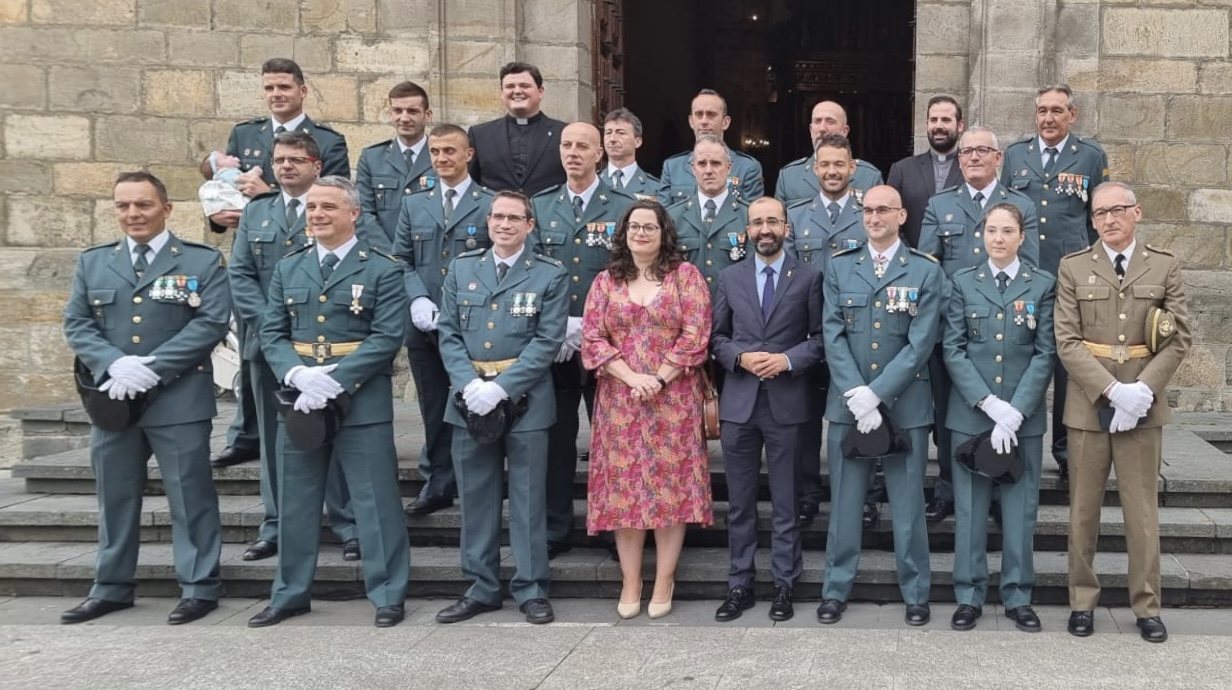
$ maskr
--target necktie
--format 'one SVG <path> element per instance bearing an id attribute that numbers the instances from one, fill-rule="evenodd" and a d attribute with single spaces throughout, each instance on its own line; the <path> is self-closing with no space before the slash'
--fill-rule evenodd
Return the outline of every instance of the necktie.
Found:
<path id="1" fill-rule="evenodd" d="M 762 295 L 762 304 L 763 320 L 768 320 L 772 305 L 775 293 L 775 270 L 772 266 L 767 266 L 763 269 L 763 273 L 766 277 Z"/>
<path id="2" fill-rule="evenodd" d="M 1045 152 L 1049 155 L 1044 166 L 1044 172 L 1047 174 L 1051 174 L 1058 155 L 1058 150 L 1054 147 L 1046 147 Z"/>
<path id="3" fill-rule="evenodd" d="M 707 223 L 711 223 L 715 220 L 717 207 L 713 199 L 707 199 L 704 205 L 705 211 L 703 215 L 703 221 Z"/>
<path id="4" fill-rule="evenodd" d="M 408 148 L 403 151 L 403 155 L 406 168 L 409 171 L 412 167 L 415 158 L 414 149 Z"/>
<path id="5" fill-rule="evenodd" d="M 279 125 L 274 131 L 275 135 L 279 134 L 284 133 L 287 131 L 286 127 Z"/>
<path id="6" fill-rule="evenodd" d="M 328 281 L 334 271 L 335 267 L 339 263 L 339 259 L 337 255 L 328 251 L 321 261 L 321 273 L 324 281 Z"/>
<path id="7" fill-rule="evenodd" d="M 507 274 L 508 273 L 509 265 L 503 262 L 497 262 L 496 267 L 497 276 L 498 284 L 503 281 Z"/>
<path id="8" fill-rule="evenodd" d="M 574 196 L 572 203 L 576 219 L 580 221 L 583 213 L 584 203 L 581 196 Z"/>
<path id="9" fill-rule="evenodd" d="M 289 230 L 294 227 L 298 218 L 298 214 L 297 210 L 300 203 L 298 199 L 292 198 L 286 203 L 286 213 L 285 217 L 286 227 Z"/>
<path id="10" fill-rule="evenodd" d="M 1004 293 L 1008 285 L 1009 277 L 1007 273 L 1002 271 L 996 275 L 997 285 L 999 292 Z"/>
<path id="11" fill-rule="evenodd" d="M 883 277 L 886 270 L 888 259 L 883 254 L 879 254 L 874 257 L 874 268 L 875 276 L 879 279 Z"/>
<path id="12" fill-rule="evenodd" d="M 152 249 L 146 244 L 137 244 L 135 247 L 137 257 L 133 264 L 134 271 L 137 277 L 140 279 L 148 268 L 148 262 L 147 255 Z"/>
<path id="13" fill-rule="evenodd" d="M 832 226 L 836 224 L 841 210 L 841 208 L 837 202 L 831 202 L 827 207 L 829 214 L 829 220 Z"/>
<path id="14" fill-rule="evenodd" d="M 1125 275 L 1125 269 L 1124 264 L 1126 260 L 1124 254 L 1117 254 L 1114 261 L 1114 269 L 1119 279 L 1123 279 Z"/>
<path id="15" fill-rule="evenodd" d="M 982 192 L 978 192 L 974 195 L 973 199 L 977 205 L 983 208 L 984 204 L 985 197 Z"/>
<path id="16" fill-rule="evenodd" d="M 443 216 L 446 221 L 449 221 L 455 208 L 455 198 L 458 192 L 454 189 L 448 189 L 445 193 L 445 197 L 443 209 Z"/>
<path id="17" fill-rule="evenodd" d="M 612 174 L 611 179 L 613 187 L 617 189 L 623 189 L 623 171 L 617 168 Z"/>

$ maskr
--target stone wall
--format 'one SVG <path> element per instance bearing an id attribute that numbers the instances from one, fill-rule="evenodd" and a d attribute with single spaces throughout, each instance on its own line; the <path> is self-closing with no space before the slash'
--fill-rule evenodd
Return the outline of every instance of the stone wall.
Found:
<path id="1" fill-rule="evenodd" d="M 0 0 L 0 233 L 0 408 L 67 400 L 72 394 L 58 316 L 78 249 L 116 236 L 109 200 L 111 178 L 118 169 L 146 168 L 166 179 L 178 206 L 172 221 L 182 234 L 212 242 L 227 240 L 203 232 L 196 203 L 197 162 L 209 150 L 222 147 L 234 121 L 264 113 L 256 67 L 269 56 L 294 56 L 310 77 L 309 114 L 331 123 L 347 136 L 353 157 L 366 145 L 390 136 L 382 121 L 385 90 L 406 77 L 427 85 L 437 120 L 473 124 L 500 111 L 495 73 L 502 62 L 522 58 L 539 64 L 548 80 L 545 110 L 565 120 L 588 114 L 592 105 L 589 0 Z M 1150 242 L 1174 250 L 1185 262 L 1197 346 L 1178 377 L 1177 405 L 1185 409 L 1232 410 L 1232 187 L 1229 134 L 1232 117 L 1232 62 L 1229 51 L 1231 0 L 919 0 L 917 8 L 917 124 L 929 95 L 957 92 L 967 101 L 968 121 L 993 127 L 1006 142 L 1033 130 L 1031 97 L 1039 83 L 1068 80 L 1079 92 L 1079 133 L 1097 137 L 1109 152 L 1113 177 L 1136 184 L 1148 219 L 1141 230 Z"/>

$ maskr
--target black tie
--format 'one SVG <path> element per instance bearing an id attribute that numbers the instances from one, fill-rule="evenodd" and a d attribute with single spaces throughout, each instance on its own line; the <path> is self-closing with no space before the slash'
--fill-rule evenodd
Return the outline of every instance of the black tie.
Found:
<path id="1" fill-rule="evenodd" d="M 713 199 L 707 199 L 704 205 L 705 211 L 703 217 L 703 221 L 707 223 L 711 223 L 715 220 L 716 214 L 716 205 Z"/>
<path id="2" fill-rule="evenodd" d="M 299 205 L 298 199 L 292 198 L 286 203 L 286 214 L 285 218 L 286 222 L 286 227 L 288 230 L 293 229 L 298 218 L 298 214 L 297 210 Z"/>
<path id="3" fill-rule="evenodd" d="M 1125 275 L 1125 269 L 1124 265 L 1126 260 L 1124 254 L 1117 254 L 1114 261 L 1114 269 L 1119 279 L 1123 279 Z"/>
<path id="4" fill-rule="evenodd" d="M 768 320 L 772 305 L 775 293 L 775 270 L 772 266 L 767 266 L 762 270 L 766 278 L 762 295 L 762 304 L 763 320 Z"/>
<path id="5" fill-rule="evenodd" d="M 406 168 L 408 172 L 411 170 L 414 160 L 415 156 L 414 149 L 408 148 L 403 151 L 403 155 Z"/>
<path id="6" fill-rule="evenodd" d="M 576 219 L 580 221 L 583 213 L 584 205 L 581 195 L 573 197 L 572 203 Z"/>
<path id="7" fill-rule="evenodd" d="M 973 198 L 974 202 L 982 209 L 983 208 L 983 204 L 985 197 L 982 192 L 977 192 Z"/>
<path id="8" fill-rule="evenodd" d="M 448 189 L 445 193 L 445 199 L 443 209 L 443 216 L 446 221 L 449 221 L 455 208 L 455 203 L 454 199 L 458 192 L 454 189 Z"/>
<path id="9" fill-rule="evenodd" d="M 1046 147 L 1045 152 L 1049 155 L 1044 166 L 1044 170 L 1045 174 L 1051 174 L 1058 155 L 1058 150 L 1054 147 Z"/>
<path id="10" fill-rule="evenodd" d="M 617 189 L 623 189 L 623 184 L 622 180 L 623 176 L 623 171 L 617 168 L 612 174 L 611 178 L 612 182 L 612 186 Z"/>
<path id="11" fill-rule="evenodd" d="M 322 259 L 320 264 L 322 277 L 324 281 L 328 281 L 334 271 L 335 267 L 339 263 L 339 259 L 337 255 L 329 251 Z"/>
<path id="12" fill-rule="evenodd" d="M 502 282 L 508 273 L 509 265 L 503 262 L 497 262 L 496 267 L 497 276 L 498 284 Z"/>
<path id="13" fill-rule="evenodd" d="M 274 134 L 277 135 L 283 133 L 287 131 L 286 127 L 280 125 L 274 130 Z"/>
<path id="14" fill-rule="evenodd" d="M 1000 293 L 1004 293 L 1007 287 L 1009 281 L 1009 277 L 1007 273 L 1001 270 L 996 276 L 997 286 Z"/>
<path id="15" fill-rule="evenodd" d="M 841 211 L 841 208 L 837 202 L 831 202 L 827 207 L 829 214 L 829 220 L 831 225 L 836 225 Z"/>
<path id="16" fill-rule="evenodd" d="M 141 278 L 148 267 L 147 255 L 151 249 L 148 244 L 137 244 L 135 247 L 137 257 L 133 264 L 134 271 L 138 279 Z"/>

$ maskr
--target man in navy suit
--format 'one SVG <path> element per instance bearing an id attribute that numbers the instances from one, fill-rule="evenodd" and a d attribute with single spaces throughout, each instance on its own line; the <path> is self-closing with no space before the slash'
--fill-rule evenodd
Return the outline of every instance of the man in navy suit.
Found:
<path id="1" fill-rule="evenodd" d="M 747 231 L 756 248 L 757 260 L 734 264 L 720 273 L 713 309 L 712 352 L 726 373 L 720 403 L 721 439 L 729 489 L 729 593 L 715 615 L 719 622 L 732 621 L 754 605 L 754 553 L 757 546 L 757 500 L 761 455 L 765 448 L 772 508 L 772 565 L 775 593 L 769 612 L 770 619 L 783 622 L 793 616 L 792 591 L 802 569 L 801 541 L 796 516 L 795 481 L 797 448 L 803 424 L 819 421 L 812 393 L 816 384 L 808 371 L 822 361 L 821 272 L 789 255 L 782 249 L 790 228 L 783 203 L 765 196 L 749 205 Z"/>
<path id="2" fill-rule="evenodd" d="M 483 186 L 496 191 L 517 191 L 529 197 L 547 188 L 565 183 L 566 175 L 557 151 L 562 131 L 566 123 L 550 118 L 539 109 L 544 92 L 542 75 L 536 66 L 522 62 L 510 62 L 502 67 L 499 73 L 501 84 L 501 99 L 507 110 L 506 116 L 473 126 L 469 131 L 470 145 L 476 152 L 470 163 L 470 175 Z"/>

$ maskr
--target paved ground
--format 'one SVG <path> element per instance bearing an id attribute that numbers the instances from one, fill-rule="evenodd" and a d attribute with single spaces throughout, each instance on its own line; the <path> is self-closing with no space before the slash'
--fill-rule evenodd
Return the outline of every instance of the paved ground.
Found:
<path id="1" fill-rule="evenodd" d="M 447 600 L 408 600 L 408 621 L 392 630 L 371 627 L 372 608 L 365 602 L 316 602 L 312 613 L 271 629 L 249 630 L 244 623 L 265 601 L 226 599 L 219 610 L 193 626 L 169 627 L 163 623 L 175 600 L 140 598 L 136 607 L 81 626 L 58 626 L 57 614 L 77 601 L 59 598 L 0 598 L 0 683 L 6 688 L 331 688 L 491 688 L 495 689 L 686 688 L 910 688 L 914 690 L 965 688 L 1228 688 L 1232 657 L 1232 610 L 1164 610 L 1173 638 L 1163 646 L 1140 641 L 1129 610 L 1100 609 L 1095 637 L 1080 640 L 1065 633 L 1066 608 L 1039 607 L 1046 632 L 1032 635 L 1015 631 L 997 608 L 988 607 L 975 632 L 957 633 L 947 628 L 953 605 L 934 606 L 934 623 L 920 630 L 903 625 L 901 605 L 853 604 L 837 627 L 816 624 L 811 602 L 798 607 L 796 619 L 776 625 L 767 619 L 764 602 L 733 624 L 713 623 L 714 601 L 681 601 L 665 619 L 618 621 L 611 600 L 557 600 L 557 624 L 531 627 L 512 606 L 459 625 L 439 626 L 431 620 Z"/>

